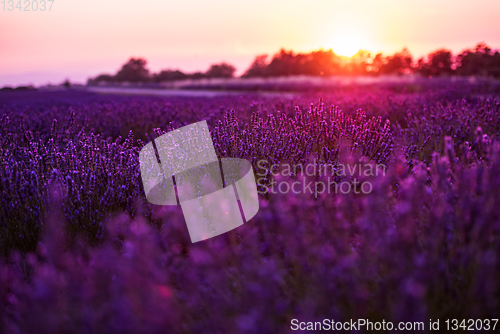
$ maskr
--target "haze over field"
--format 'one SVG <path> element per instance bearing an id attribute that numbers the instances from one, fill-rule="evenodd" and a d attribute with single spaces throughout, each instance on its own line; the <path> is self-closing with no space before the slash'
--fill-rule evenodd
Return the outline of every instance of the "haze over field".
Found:
<path id="1" fill-rule="evenodd" d="M 49 11 L 26 12 L 0 7 L 0 86 L 13 85 L 59 83 L 66 79 L 83 83 L 95 73 L 115 73 L 130 56 L 148 58 L 150 70 L 155 72 L 165 68 L 177 68 L 187 72 L 206 71 L 212 63 L 225 61 L 237 67 L 237 75 L 243 74 L 257 54 L 274 54 L 282 47 L 296 51 L 308 51 L 320 48 L 332 49 L 339 54 L 349 56 L 361 49 L 375 52 L 393 53 L 407 47 L 416 58 L 442 47 L 448 48 L 455 54 L 483 40 L 494 48 L 500 47 L 500 21 L 496 20 L 500 9 L 500 2 L 495 0 L 463 1 L 440 0 L 408 1 L 383 0 L 331 1 L 316 0 L 306 3 L 302 1 L 238 1 L 220 0 L 207 2 L 192 0 L 183 2 L 146 0 L 141 2 L 112 0 L 104 2 L 75 0 L 66 2 L 56 0 Z"/>

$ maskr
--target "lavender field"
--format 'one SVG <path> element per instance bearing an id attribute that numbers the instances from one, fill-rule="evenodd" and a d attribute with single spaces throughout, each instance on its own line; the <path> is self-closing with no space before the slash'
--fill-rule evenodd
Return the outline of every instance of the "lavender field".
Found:
<path id="1" fill-rule="evenodd" d="M 348 85 L 324 90 L 267 95 L 252 93 L 210 97 L 170 97 L 103 95 L 69 89 L 56 92 L 28 91 L 0 92 L 0 333 L 293 333 L 292 319 L 305 322 L 364 320 L 393 323 L 395 333 L 399 322 L 424 322 L 423 332 L 430 332 L 429 321 L 440 321 L 441 330 L 446 330 L 445 319 L 499 319 L 500 307 L 500 81 L 452 81 L 443 79 L 399 84 Z M 267 166 L 289 164 L 377 164 L 386 166 L 385 176 L 361 177 L 373 185 L 370 193 L 263 193 L 274 181 L 293 183 L 301 176 L 275 177 L 268 172 L 259 183 L 260 210 L 252 220 L 225 234 L 197 243 L 191 243 L 180 206 L 159 206 L 147 203 L 141 179 L 138 154 L 144 145 L 167 131 L 206 119 L 219 157 L 241 157 L 251 161 L 255 173 L 262 173 L 258 161 L 267 161 Z M 350 176 L 336 176 L 335 182 L 347 181 Z M 370 332 L 367 327 L 343 331 Z"/>

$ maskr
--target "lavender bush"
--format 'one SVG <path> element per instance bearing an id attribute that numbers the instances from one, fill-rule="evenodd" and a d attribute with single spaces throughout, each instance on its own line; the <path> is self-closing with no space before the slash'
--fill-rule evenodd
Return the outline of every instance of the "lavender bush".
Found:
<path id="1" fill-rule="evenodd" d="M 23 333 L 82 332 L 265 333 L 290 332 L 291 319 L 307 321 L 366 319 L 373 321 L 423 321 L 428 329 L 428 319 L 475 319 L 498 318 L 500 307 L 500 144 L 498 140 L 498 96 L 494 91 L 464 89 L 461 94 L 468 102 L 453 100 L 461 88 L 445 86 L 439 91 L 409 92 L 370 87 L 323 94 L 325 103 L 340 107 L 307 107 L 317 96 L 313 93 L 291 99 L 282 96 L 260 97 L 253 95 L 209 99 L 110 97 L 80 95 L 67 101 L 5 97 L 0 141 L 1 193 L 0 327 L 2 332 Z M 250 221 L 233 231 L 199 243 L 191 244 L 180 207 L 163 207 L 148 204 L 143 196 L 137 154 L 146 141 L 175 127 L 208 118 L 218 155 L 294 163 L 313 155 L 324 162 L 358 158 L 388 165 L 385 177 L 372 177 L 373 191 L 368 194 L 323 194 L 316 199 L 309 194 L 269 194 L 260 200 L 260 212 Z M 342 139 L 348 140 L 348 157 L 343 156 L 338 145 Z"/>
<path id="2" fill-rule="evenodd" d="M 337 107 L 331 106 L 329 113 L 325 109 L 324 104 L 321 99 L 317 107 L 311 104 L 310 110 L 305 114 L 296 106 L 295 117 L 291 118 L 278 111 L 276 116 L 270 114 L 266 120 L 262 119 L 258 111 L 252 112 L 250 124 L 241 129 L 233 111 L 227 112 L 215 128 L 214 145 L 219 156 L 223 157 L 227 156 L 245 158 L 254 163 L 259 160 L 264 159 L 274 163 L 282 162 L 291 163 L 304 163 L 306 157 L 315 153 L 327 162 L 334 162 L 338 160 L 340 141 L 347 138 L 351 143 L 351 149 L 360 148 L 364 155 L 379 163 L 386 163 L 392 148 L 392 136 L 390 132 L 390 121 L 386 120 L 383 126 L 381 116 L 367 120 L 364 110 L 358 110 L 355 117 L 347 116 Z"/>

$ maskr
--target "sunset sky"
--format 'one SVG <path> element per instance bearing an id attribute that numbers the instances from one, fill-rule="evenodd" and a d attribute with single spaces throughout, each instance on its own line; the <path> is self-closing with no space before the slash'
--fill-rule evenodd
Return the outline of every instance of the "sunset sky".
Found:
<path id="1" fill-rule="evenodd" d="M 10 85 L 60 83 L 67 78 L 74 82 L 84 83 L 88 77 L 103 73 L 115 73 L 131 56 L 147 58 L 149 70 L 156 72 L 161 69 L 179 69 L 186 72 L 206 71 L 212 63 L 226 61 L 236 66 L 240 75 L 258 54 L 275 54 L 282 47 L 296 51 L 309 51 L 320 48 L 331 49 L 340 54 L 350 55 L 358 49 L 366 49 L 372 52 L 392 53 L 407 47 L 416 58 L 444 46 L 456 53 L 483 41 L 493 48 L 500 48 L 500 0 L 321 0 L 299 1 L 295 0 L 265 1 L 218 0 L 214 1 L 188 0 L 183 1 L 147 0 L 135 1 L 119 0 L 55 0 L 50 11 L 9 11 L 10 6 L 7 0 L 4 8 L 0 3 L 0 86 Z"/>

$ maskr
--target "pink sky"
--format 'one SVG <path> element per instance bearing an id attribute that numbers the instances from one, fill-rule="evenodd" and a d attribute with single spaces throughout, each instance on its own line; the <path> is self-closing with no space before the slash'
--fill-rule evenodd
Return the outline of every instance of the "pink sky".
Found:
<path id="1" fill-rule="evenodd" d="M 74 82 L 84 83 L 90 77 L 102 73 L 115 73 L 131 56 L 147 58 L 149 70 L 156 72 L 161 69 L 179 69 L 186 72 L 205 71 L 213 63 L 225 61 L 235 65 L 240 75 L 258 54 L 274 54 L 282 47 L 296 51 L 310 51 L 321 47 L 343 53 L 359 47 L 374 52 L 392 53 L 407 47 L 417 58 L 443 46 L 456 53 L 483 41 L 493 48 L 500 48 L 500 0 L 313 0 L 307 1 L 219 0 L 213 1 L 191 0 L 177 1 L 143 0 L 139 1 L 111 0 L 55 0 L 50 11 L 10 11 L 7 0 L 6 7 L 0 4 L 0 86 L 10 85 L 60 83 L 67 78 Z"/>

